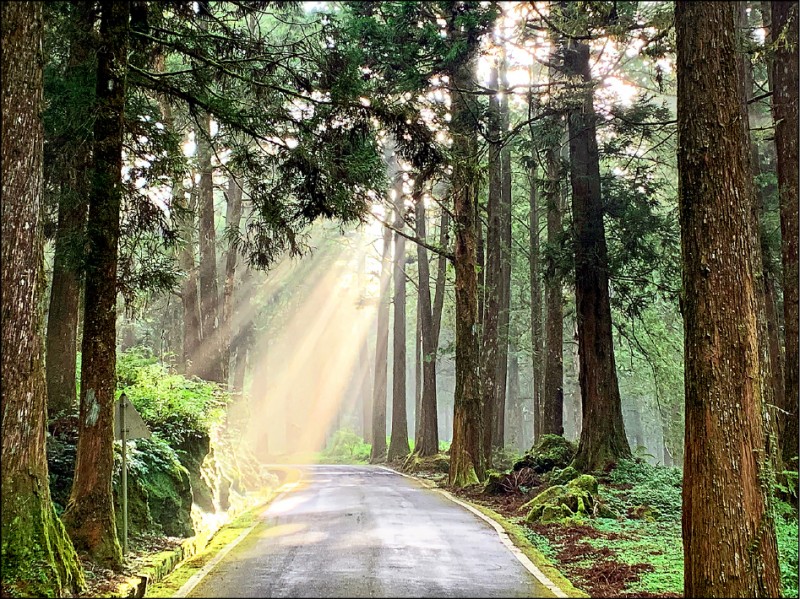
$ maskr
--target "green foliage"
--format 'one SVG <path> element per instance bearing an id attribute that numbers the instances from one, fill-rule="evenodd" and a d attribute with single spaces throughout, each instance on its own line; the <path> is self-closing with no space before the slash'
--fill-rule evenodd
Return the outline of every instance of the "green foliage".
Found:
<path id="1" fill-rule="evenodd" d="M 188 379 L 181 375 L 170 372 L 164 365 L 158 363 L 155 357 L 146 348 L 134 348 L 120 356 L 117 365 L 118 378 L 117 385 L 120 393 L 124 391 L 150 428 L 171 444 L 177 445 L 187 438 L 201 434 L 206 434 L 211 426 L 223 418 L 225 406 L 231 397 L 220 385 L 196 379 Z"/>
<path id="2" fill-rule="evenodd" d="M 526 467 L 531 468 L 536 472 L 541 474 L 557 468 L 565 468 L 573 459 L 576 449 L 574 444 L 558 435 L 548 434 L 542 436 L 538 443 L 513 464 L 514 471 Z"/>
<path id="3" fill-rule="evenodd" d="M 369 460 L 371 445 L 364 442 L 364 440 L 353 431 L 349 429 L 345 428 L 336 431 L 330 443 L 321 453 L 322 458 L 327 462 L 334 463 L 356 463 L 367 464 Z"/>
<path id="4" fill-rule="evenodd" d="M 778 499 L 775 503 L 776 516 L 775 520 L 777 541 L 783 593 L 783 597 L 798 597 L 798 513 L 791 505 Z"/>
<path id="5" fill-rule="evenodd" d="M 609 482 L 615 485 L 633 485 L 630 489 L 620 491 L 610 488 L 606 488 L 606 493 L 609 497 L 609 501 L 612 507 L 624 513 L 632 510 L 641 506 L 650 506 L 656 508 L 660 514 L 661 519 L 679 522 L 681 517 L 681 498 L 682 472 L 677 468 L 650 465 L 643 461 L 621 460 L 609 476 Z"/>

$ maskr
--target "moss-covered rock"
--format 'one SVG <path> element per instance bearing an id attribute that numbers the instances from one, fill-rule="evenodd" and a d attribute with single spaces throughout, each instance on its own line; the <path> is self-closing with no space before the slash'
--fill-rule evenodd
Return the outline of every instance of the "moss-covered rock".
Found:
<path id="1" fill-rule="evenodd" d="M 410 453 L 402 467 L 404 472 L 414 473 L 422 471 L 441 473 L 449 473 L 450 460 L 448 455 L 441 453 L 436 454 L 432 456 L 421 457 L 414 453 Z"/>
<path id="2" fill-rule="evenodd" d="M 576 469 L 571 466 L 568 466 L 560 470 L 551 470 L 549 482 L 553 485 L 563 485 L 576 478 L 581 475 Z"/>
<path id="3" fill-rule="evenodd" d="M 211 450 L 209 434 L 204 433 L 197 433 L 185 439 L 175 447 L 176 453 L 180 462 L 187 470 L 191 486 L 193 502 L 204 511 L 214 513 L 216 509 L 214 502 L 214 492 L 210 482 L 202 472 L 204 460 Z"/>
<path id="4" fill-rule="evenodd" d="M 576 449 L 573 444 L 559 435 L 548 434 L 542 436 L 538 443 L 531 448 L 523 457 L 514 464 L 513 470 L 519 470 L 527 467 L 539 474 L 551 471 L 556 468 L 566 468 L 574 457 Z"/>
<path id="5" fill-rule="evenodd" d="M 529 511 L 525 519 L 530 522 L 551 522 L 562 521 L 567 518 L 574 520 L 579 520 L 586 517 L 592 517 L 595 513 L 595 497 L 598 491 L 597 481 L 591 475 L 583 475 L 570 481 L 564 485 L 551 486 L 520 508 Z"/>

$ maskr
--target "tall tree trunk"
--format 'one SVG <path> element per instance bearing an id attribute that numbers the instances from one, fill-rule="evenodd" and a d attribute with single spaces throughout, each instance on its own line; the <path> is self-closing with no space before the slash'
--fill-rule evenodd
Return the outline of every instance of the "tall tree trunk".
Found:
<path id="1" fill-rule="evenodd" d="M 777 470 L 781 462 L 777 433 L 777 412 L 774 406 L 783 405 L 783 380 L 778 378 L 777 373 L 781 371 L 777 321 L 769 321 L 770 316 L 776 317 L 775 305 L 769 306 L 774 300 L 774 292 L 767 259 L 769 248 L 762 216 L 764 212 L 764 198 L 753 187 L 752 200 L 752 216 L 754 240 L 752 244 L 758 315 L 758 336 L 762 382 L 762 401 L 765 430 L 766 450 L 772 461 L 773 469 Z M 755 113 L 755 103 L 748 103 L 753 94 L 753 76 L 751 58 L 743 52 L 738 52 L 738 63 L 741 73 L 744 93 L 741 99 L 748 117 L 749 128 L 757 124 L 758 117 Z M 749 26 L 745 3 L 739 2 L 737 14 L 737 26 L 740 39 L 739 45 L 743 48 L 750 39 Z M 755 140 L 749 134 L 746 139 L 753 182 L 760 173 L 760 162 L 758 148 Z"/>
<path id="2" fill-rule="evenodd" d="M 420 409 L 418 433 L 415 442 L 415 453 L 420 456 L 430 456 L 438 453 L 438 424 L 436 378 L 436 359 L 438 339 L 434 337 L 433 309 L 430 288 L 430 276 L 427 249 L 418 243 L 417 248 L 419 283 L 418 313 L 420 320 L 420 329 L 422 344 L 422 394 L 420 402 Z M 416 234 L 420 239 L 427 240 L 427 231 L 426 214 L 424 195 L 420 192 L 416 204 Z"/>
<path id="3" fill-rule="evenodd" d="M 504 91 L 500 104 L 500 124 L 504 143 L 501 153 L 501 164 L 502 180 L 500 202 L 500 268 L 496 389 L 494 423 L 493 446 L 502 449 L 505 443 L 505 421 L 509 334 L 511 294 L 511 272 L 512 268 L 511 253 L 512 179 L 511 164 L 511 148 L 509 139 L 504 139 L 508 136 L 509 118 L 507 68 L 507 59 L 503 48 L 500 64 L 500 85 Z"/>
<path id="4" fill-rule="evenodd" d="M 418 295 L 416 306 L 415 343 L 414 365 L 415 397 L 415 417 L 414 430 L 415 450 L 421 434 L 420 425 L 422 390 L 423 383 L 422 378 L 422 338 L 421 325 L 420 300 Z"/>
<path id="5" fill-rule="evenodd" d="M 542 297 L 540 273 L 539 212 L 536 182 L 537 166 L 532 160 L 529 171 L 529 245 L 530 259 L 529 263 L 530 287 L 532 364 L 533 377 L 532 382 L 532 399 L 534 418 L 534 442 L 538 441 L 545 428 L 545 409 L 542 398 L 543 385 L 542 332 Z"/>
<path id="6" fill-rule="evenodd" d="M 579 377 L 581 391 L 583 420 L 580 440 L 573 466 L 582 471 L 602 470 L 607 464 L 632 456 L 625 432 L 615 364 L 608 282 L 608 267 L 600 183 L 599 163 L 588 44 L 572 42 L 566 53 L 565 61 L 575 82 L 582 87 L 583 105 L 569 112 L 569 125 L 573 220 L 575 238 L 576 308 L 578 323 L 580 368 Z"/>
<path id="7" fill-rule="evenodd" d="M 225 278 L 223 288 L 220 335 L 221 362 L 223 381 L 228 382 L 228 376 L 230 365 L 232 349 L 233 323 L 232 325 L 235 279 L 238 253 L 234 244 L 229 243 L 226 251 L 225 262 Z M 242 212 L 242 200 L 243 190 L 235 177 L 231 176 L 227 193 L 226 226 L 229 235 L 239 230 Z"/>
<path id="8" fill-rule="evenodd" d="M 251 302 L 253 292 L 251 268 L 246 267 L 242 275 L 238 290 L 235 291 L 237 311 L 249 315 L 239 323 L 238 329 L 232 343 L 232 350 L 234 354 L 234 361 L 232 383 L 232 390 L 241 397 L 243 396 L 244 384 L 248 363 L 249 353 L 254 333 L 254 324 L 252 315 Z"/>
<path id="9" fill-rule="evenodd" d="M 44 366 L 43 317 L 40 308 L 44 284 L 43 257 L 44 244 L 41 217 L 43 185 L 43 131 L 40 114 L 43 109 L 43 4 L 15 2 L 2 5 L 2 204 L 2 354 L 2 393 L 0 397 L 0 426 L 2 430 L 2 529 L 3 593 L 12 596 L 60 596 L 81 590 L 84 585 L 83 575 L 74 549 L 55 511 L 50 497 L 46 451 L 47 396 Z"/>
<path id="10" fill-rule="evenodd" d="M 85 230 L 90 184 L 91 153 L 86 148 L 91 142 L 91 127 L 83 124 L 92 122 L 86 102 L 72 98 L 67 107 L 66 121 L 73 123 L 76 129 L 69 132 L 77 137 L 69 140 L 59 148 L 59 153 L 72 157 L 59 197 L 52 284 L 49 303 L 46 344 L 46 373 L 49 415 L 51 419 L 61 412 L 72 409 L 77 403 L 76 369 L 77 363 L 77 337 L 82 276 L 78 256 Z M 78 94 L 85 93 L 90 76 L 87 72 L 91 67 L 91 44 L 95 15 L 92 2 L 80 2 L 75 4 L 76 14 L 74 23 L 75 33 L 71 34 L 70 56 L 64 77 L 64 85 Z"/>
<path id="11" fill-rule="evenodd" d="M 388 294 L 392 271 L 390 262 L 392 233 L 388 227 L 384 227 L 382 245 L 381 267 L 376 339 L 374 378 L 372 398 L 372 443 L 370 459 L 370 463 L 380 463 L 385 461 L 387 452 L 386 441 L 386 426 L 388 359 L 389 315 L 389 299 Z M 387 215 L 387 222 L 391 216 Z"/>
<path id="12" fill-rule="evenodd" d="M 210 381 L 223 382 L 222 356 L 218 329 L 219 319 L 219 295 L 217 279 L 216 240 L 213 183 L 212 150 L 210 139 L 211 116 L 205 112 L 196 133 L 198 164 L 200 177 L 198 201 L 199 213 L 199 241 L 200 257 L 199 268 L 200 310 L 202 326 L 202 340 L 198 371 L 203 378 Z"/>
<path id="13" fill-rule="evenodd" d="M 440 335 L 441 324 L 444 302 L 447 265 L 447 259 L 444 254 L 440 254 L 438 260 L 433 302 L 432 315 L 432 324 L 433 330 L 432 335 L 437 352 Z M 443 250 L 448 247 L 449 233 L 449 215 L 447 211 L 443 209 L 441 215 L 439 235 L 439 245 Z"/>
<path id="14" fill-rule="evenodd" d="M 485 476 L 482 446 L 482 421 L 480 388 L 478 376 L 479 356 L 476 332 L 478 295 L 476 266 L 478 181 L 478 153 L 475 116 L 478 112 L 476 98 L 468 93 L 474 88 L 474 73 L 477 40 L 470 37 L 465 40 L 467 46 L 462 57 L 450 67 L 450 77 L 454 90 L 451 107 L 452 163 L 452 190 L 454 201 L 455 239 L 455 280 L 456 335 L 455 384 L 453 418 L 453 433 L 450 455 L 449 485 L 460 487 L 482 480 Z M 458 35 L 455 26 L 451 21 L 450 34 Z M 458 14 L 453 4 L 452 21 Z"/>
<path id="15" fill-rule="evenodd" d="M 498 344 L 499 314 L 501 307 L 501 243 L 502 209 L 501 205 L 502 185 L 500 104 L 497 94 L 493 93 L 489 98 L 488 129 L 488 159 L 489 179 L 487 213 L 485 267 L 481 271 L 484 276 L 484 294 L 480 359 L 481 363 L 481 391 L 483 411 L 483 449 L 486 468 L 491 468 L 493 436 L 496 432 L 497 401 L 499 394 Z M 490 90 L 498 90 L 498 65 L 492 64 L 488 86 Z"/>
<path id="16" fill-rule="evenodd" d="M 564 404 L 563 381 L 563 310 L 562 283 L 557 271 L 554 257 L 550 253 L 545 260 L 544 274 L 546 317 L 544 381 L 542 399 L 544 420 L 541 433 L 564 435 L 563 416 Z M 545 153 L 545 181 L 543 192 L 547 213 L 547 242 L 552 248 L 558 245 L 562 230 L 561 171 L 557 146 L 548 147 Z"/>
<path id="17" fill-rule="evenodd" d="M 684 590 L 686 597 L 756 597 L 781 595 L 774 526 L 768 510 L 768 483 L 764 477 L 769 465 L 763 451 L 762 395 L 758 341 L 756 287 L 751 247 L 755 241 L 752 205 L 752 186 L 747 144 L 747 119 L 743 101 L 744 87 L 737 61 L 736 4 L 709 2 L 677 2 L 675 13 L 677 45 L 680 221 L 682 242 L 685 355 L 686 429 L 683 496 Z"/>
<path id="18" fill-rule="evenodd" d="M 775 124 L 775 140 L 778 162 L 778 183 L 780 199 L 781 245 L 783 272 L 785 351 L 785 419 L 782 423 L 783 438 L 781 443 L 784 461 L 798 457 L 798 363 L 800 356 L 798 341 L 798 303 L 800 299 L 798 292 L 798 238 L 800 231 L 798 224 L 798 125 L 798 77 L 800 72 L 798 57 L 798 2 L 773 1 L 771 12 L 773 39 L 781 39 L 776 51 L 772 67 L 773 94 L 772 107 Z"/>
<path id="19" fill-rule="evenodd" d="M 394 264 L 393 275 L 394 291 L 393 302 L 394 306 L 393 317 L 393 373 L 391 437 L 387 455 L 387 460 L 392 461 L 405 457 L 410 453 L 406 403 L 406 280 L 405 265 L 405 237 L 395 232 L 394 239 Z M 395 218 L 394 227 L 401 231 L 405 223 L 405 212 L 402 173 L 398 168 L 394 202 Z"/>
<path id="20" fill-rule="evenodd" d="M 89 553 L 95 561 L 113 569 L 122 568 L 122 554 L 117 535 L 112 492 L 114 407 L 116 384 L 116 311 L 118 244 L 120 228 L 122 150 L 130 8 L 130 2 L 113 2 L 101 3 L 100 47 L 98 51 L 97 106 L 94 134 L 94 169 L 87 230 L 88 245 L 80 395 L 80 415 L 75 474 L 69 500 L 63 515 L 64 523 L 77 549 Z"/>

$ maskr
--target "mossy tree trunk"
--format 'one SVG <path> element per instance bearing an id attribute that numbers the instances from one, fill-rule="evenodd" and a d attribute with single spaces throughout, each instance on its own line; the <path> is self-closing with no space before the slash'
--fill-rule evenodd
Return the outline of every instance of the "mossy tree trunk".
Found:
<path id="1" fill-rule="evenodd" d="M 565 63 L 581 97 L 580 105 L 570 110 L 568 119 L 571 172 L 573 223 L 575 239 L 575 285 L 579 351 L 579 378 L 582 402 L 582 427 L 579 445 L 573 466 L 580 471 L 602 470 L 606 465 L 632 455 L 625 432 L 615 364 L 608 280 L 608 265 L 600 182 L 599 157 L 596 135 L 596 117 L 593 105 L 593 87 L 589 59 L 589 45 L 572 41 L 566 50 Z"/>
<path id="2" fill-rule="evenodd" d="M 450 455 L 449 485 L 460 487 L 482 480 L 485 476 L 482 446 L 482 422 L 480 388 L 478 376 L 479 357 L 476 331 L 478 314 L 477 245 L 478 232 L 477 213 L 479 176 L 476 116 L 479 112 L 475 96 L 469 93 L 474 88 L 475 58 L 479 39 L 473 31 L 459 32 L 454 22 L 459 8 L 454 4 L 449 25 L 449 35 L 461 37 L 464 44 L 460 57 L 451 63 L 449 75 L 453 89 L 451 110 L 452 160 L 452 192 L 454 203 L 455 250 L 454 254 L 456 331 L 455 352 L 455 379 L 453 433 Z"/>
<path id="3" fill-rule="evenodd" d="M 74 31 L 71 35 L 69 61 L 64 74 L 65 88 L 73 91 L 66 106 L 64 142 L 55 142 L 56 147 L 50 153 L 53 164 L 48 165 L 59 181 L 50 183 L 60 186 L 52 281 L 49 303 L 46 344 L 46 371 L 49 418 L 71 409 L 77 404 L 76 370 L 77 366 L 77 337 L 82 279 L 79 256 L 85 231 L 90 184 L 91 152 L 87 149 L 91 142 L 91 106 L 94 90 L 94 77 L 91 45 L 95 18 L 94 8 L 92 2 L 76 2 L 74 8 Z"/>
<path id="4" fill-rule="evenodd" d="M 684 592 L 687 597 L 779 597 L 780 582 L 774 526 L 769 513 L 767 476 L 770 465 L 765 455 L 755 272 L 752 257 L 755 240 L 752 204 L 753 192 L 747 142 L 748 136 L 742 73 L 737 67 L 736 4 L 705 2 L 677 2 L 675 12 L 677 46 L 679 199 L 683 271 L 683 301 L 685 344 L 686 429 L 683 498 Z"/>
<path id="5" fill-rule="evenodd" d="M 69 500 L 63 516 L 64 523 L 77 549 L 86 552 L 99 563 L 114 570 L 122 567 L 122 554 L 116 531 L 112 492 L 114 407 L 116 380 L 116 313 L 118 245 L 120 225 L 122 150 L 130 8 L 130 2 L 102 2 L 101 7 L 100 41 L 96 95 L 97 107 L 94 134 L 94 166 L 87 232 L 88 245 L 81 375 L 79 435 L 74 478 Z"/>
<path id="6" fill-rule="evenodd" d="M 775 124 L 775 139 L 778 161 L 778 183 L 780 199 L 781 247 L 783 274 L 785 349 L 785 418 L 780 428 L 783 432 L 782 447 L 783 458 L 787 461 L 797 457 L 798 451 L 798 364 L 800 360 L 798 316 L 800 298 L 798 291 L 800 272 L 798 268 L 798 237 L 800 233 L 798 222 L 798 127 L 798 77 L 800 73 L 798 54 L 798 2 L 773 1 L 771 13 L 773 39 L 779 39 L 772 65 L 773 96 L 772 107 Z"/>
<path id="7" fill-rule="evenodd" d="M 2 596 L 58 596 L 79 591 L 84 585 L 83 575 L 74 549 L 54 509 L 50 495 L 45 444 L 47 401 L 44 365 L 43 318 L 40 308 L 44 284 L 43 259 L 44 240 L 40 216 L 43 188 L 43 131 L 40 114 L 43 109 L 43 3 L 8 2 L 2 4 L 2 289 L 2 394 L 0 398 L 0 425 L 2 429 L 2 457 L 0 464 L 2 479 Z"/>
<path id="8" fill-rule="evenodd" d="M 394 233 L 394 257 L 393 280 L 394 287 L 393 304 L 393 371 L 391 435 L 387 456 L 389 461 L 405 458 L 410 452 L 408 433 L 408 424 L 406 404 L 406 286 L 405 259 L 405 237 L 398 233 Z M 403 190 L 402 172 L 399 168 L 396 174 L 394 205 L 395 218 L 394 229 L 403 230 L 405 222 L 405 204 Z"/>
<path id="9" fill-rule="evenodd" d="M 370 458 L 370 463 L 380 463 L 386 461 L 386 422 L 388 363 L 389 316 L 388 290 L 391 277 L 390 257 L 391 253 L 391 230 L 385 226 L 383 232 L 377 327 L 374 376 L 372 392 L 372 442 Z"/>

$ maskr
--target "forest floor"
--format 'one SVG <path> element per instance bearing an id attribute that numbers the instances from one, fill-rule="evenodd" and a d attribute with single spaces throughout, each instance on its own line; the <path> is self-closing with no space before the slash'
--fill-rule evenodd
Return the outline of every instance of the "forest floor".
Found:
<path id="1" fill-rule="evenodd" d="M 681 533 L 681 499 L 679 470 L 628 462 L 615 474 L 598 476 L 599 492 L 605 504 L 619 514 L 618 518 L 588 518 L 581 523 L 549 524 L 525 522 L 526 510 L 520 509 L 547 485 L 537 483 L 496 494 L 486 493 L 481 484 L 458 490 L 447 486 L 447 475 L 440 472 L 422 470 L 414 473 L 416 477 L 429 481 L 457 496 L 492 510 L 512 524 L 517 525 L 529 542 L 577 588 L 593 597 L 683 597 L 683 553 Z M 798 553 L 798 513 L 783 502 L 777 502 L 777 532 L 785 597 L 797 597 Z M 642 504 L 655 510 L 639 520 Z"/>

